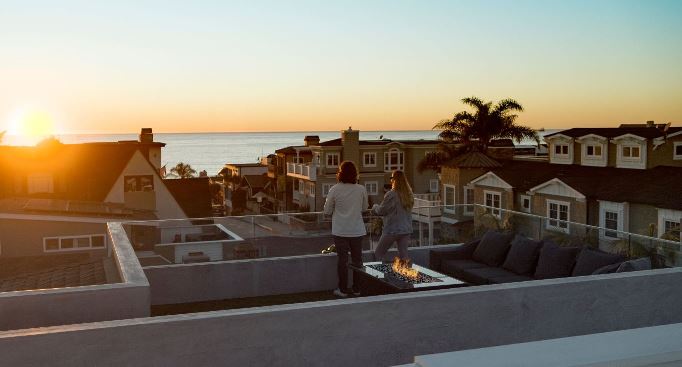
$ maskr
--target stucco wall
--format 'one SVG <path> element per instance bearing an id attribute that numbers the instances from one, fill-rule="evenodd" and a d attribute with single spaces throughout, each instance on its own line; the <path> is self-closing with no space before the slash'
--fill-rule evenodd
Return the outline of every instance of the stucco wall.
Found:
<path id="1" fill-rule="evenodd" d="M 390 366 L 412 362 L 415 355 L 445 352 L 681 322 L 682 315 L 679 311 L 682 295 L 678 290 L 682 277 L 682 268 L 641 272 L 560 279 L 331 301 L 118 321 L 0 334 L 0 352 L 6 365 L 110 365 L 277 366 Z"/>

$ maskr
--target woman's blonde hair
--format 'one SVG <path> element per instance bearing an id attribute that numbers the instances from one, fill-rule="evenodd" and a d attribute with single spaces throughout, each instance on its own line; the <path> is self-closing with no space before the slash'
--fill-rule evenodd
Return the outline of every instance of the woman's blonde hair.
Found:
<path id="1" fill-rule="evenodd" d="M 397 192 L 401 202 L 401 205 L 407 210 L 411 210 L 414 204 L 413 192 L 407 180 L 406 176 L 403 171 L 399 170 L 394 170 L 392 173 L 392 190 Z"/>

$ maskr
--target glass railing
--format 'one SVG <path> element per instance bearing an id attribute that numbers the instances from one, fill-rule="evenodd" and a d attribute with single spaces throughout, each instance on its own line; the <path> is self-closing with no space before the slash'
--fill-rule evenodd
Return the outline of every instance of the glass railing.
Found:
<path id="1" fill-rule="evenodd" d="M 143 266 L 177 264 L 210 261 L 222 261 L 316 254 L 332 251 L 331 218 L 319 212 L 254 215 L 172 220 L 126 222 L 122 224 Z M 680 252 L 680 242 L 649 236 L 645 233 L 632 233 L 518 212 L 472 204 L 468 205 L 440 205 L 416 206 L 412 212 L 413 230 L 410 247 L 463 243 L 481 236 L 489 229 L 511 230 L 533 239 L 550 239 L 560 245 L 597 247 L 605 251 L 621 253 L 633 257 L 650 256 L 661 265 L 674 266 L 682 263 Z M 381 218 L 367 211 L 363 218 L 368 235 L 363 238 L 363 250 L 374 250 L 381 235 L 383 225 Z M 652 229 L 648 226 L 643 231 Z"/>

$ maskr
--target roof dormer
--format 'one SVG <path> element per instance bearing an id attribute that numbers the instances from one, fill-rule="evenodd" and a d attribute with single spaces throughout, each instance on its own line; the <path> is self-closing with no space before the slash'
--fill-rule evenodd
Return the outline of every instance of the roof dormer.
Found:
<path id="1" fill-rule="evenodd" d="M 646 169 L 647 139 L 638 135 L 630 134 L 625 134 L 613 138 L 612 143 L 616 144 L 617 153 L 616 162 L 616 167 L 621 168 Z"/>
<path id="2" fill-rule="evenodd" d="M 608 138 L 594 134 L 588 134 L 575 139 L 580 144 L 581 154 L 581 165 L 588 166 L 593 166 L 606 167 L 608 164 Z"/>
<path id="3" fill-rule="evenodd" d="M 569 136 L 561 134 L 554 134 L 545 138 L 545 140 L 549 146 L 549 157 L 550 163 L 557 164 L 573 164 L 574 150 L 574 139 Z"/>

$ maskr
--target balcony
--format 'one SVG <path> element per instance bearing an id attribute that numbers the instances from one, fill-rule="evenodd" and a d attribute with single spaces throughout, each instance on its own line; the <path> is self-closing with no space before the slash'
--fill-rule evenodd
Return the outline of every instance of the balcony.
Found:
<path id="1" fill-rule="evenodd" d="M 442 212 L 440 195 L 437 193 L 428 193 L 424 194 L 414 194 L 414 205 L 412 211 L 412 216 L 413 220 L 428 222 L 441 220 L 440 219 Z"/>
<path id="2" fill-rule="evenodd" d="M 307 164 L 287 163 L 287 176 L 305 179 L 307 180 L 314 181 L 316 180 L 316 170 L 317 166 L 312 164 Z"/>

